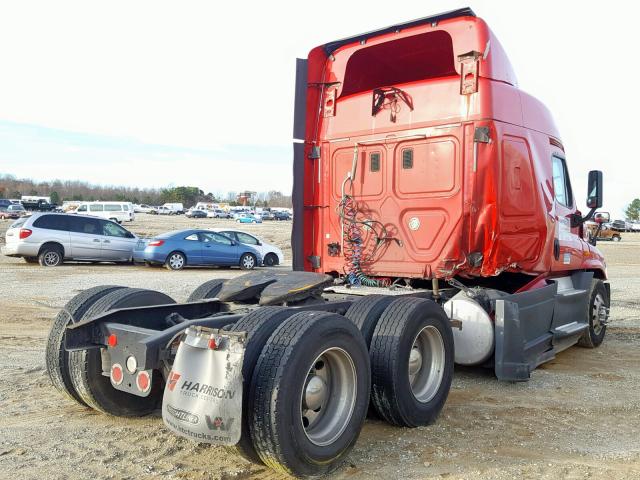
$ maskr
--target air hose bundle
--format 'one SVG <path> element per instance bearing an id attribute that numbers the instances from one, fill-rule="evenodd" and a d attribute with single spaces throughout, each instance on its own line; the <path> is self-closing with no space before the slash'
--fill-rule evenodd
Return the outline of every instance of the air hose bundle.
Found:
<path id="1" fill-rule="evenodd" d="M 357 220 L 359 212 L 358 205 L 353 195 L 353 182 L 357 165 L 358 147 L 356 143 L 354 150 L 352 169 L 347 175 L 342 185 L 342 196 L 338 208 L 338 214 L 341 220 L 342 234 L 342 249 L 345 261 L 345 279 L 348 284 L 356 286 L 381 287 L 389 285 L 386 280 L 379 280 L 369 277 L 364 271 L 365 265 L 373 259 L 378 249 L 388 238 L 387 231 L 382 223 L 374 220 Z M 365 256 L 365 235 L 363 230 L 365 226 L 374 234 L 376 243 L 371 254 Z"/>

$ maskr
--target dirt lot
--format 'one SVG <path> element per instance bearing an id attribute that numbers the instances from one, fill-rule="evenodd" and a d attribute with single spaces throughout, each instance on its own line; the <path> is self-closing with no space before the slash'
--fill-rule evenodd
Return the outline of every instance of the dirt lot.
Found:
<path id="1" fill-rule="evenodd" d="M 489 372 L 478 369 L 457 369 L 452 390 L 442 415 L 433 426 L 415 429 L 396 429 L 378 421 L 368 421 L 347 463 L 331 477 L 338 479 L 396 478 L 400 479 L 461 478 L 640 478 L 640 263 L 640 234 L 625 236 L 621 244 L 600 243 L 608 259 L 613 298 L 611 320 L 604 345 L 596 351 L 573 347 L 534 373 L 530 382 L 517 384 L 499 383 Z M 96 265 L 67 265 L 49 270 L 4 257 L 0 258 L 0 349 L 0 369 L 5 380 L 0 383 L 0 478 L 220 478 L 279 478 L 266 469 L 246 463 L 221 448 L 199 445 L 173 435 L 164 428 L 159 415 L 135 420 L 106 417 L 76 405 L 61 396 L 50 384 L 44 368 L 44 345 L 51 321 L 62 306 L 79 290 L 101 284 L 117 284 L 162 290 L 180 301 L 206 279 L 238 275 L 236 270 L 191 269 L 179 272 L 130 266 Z M 228 222 L 142 215 L 128 228 L 145 235 L 192 225 L 222 225 Z M 290 263 L 289 222 L 275 222 L 246 228 L 283 247 Z M 0 222 L 1 235 L 9 222 Z"/>

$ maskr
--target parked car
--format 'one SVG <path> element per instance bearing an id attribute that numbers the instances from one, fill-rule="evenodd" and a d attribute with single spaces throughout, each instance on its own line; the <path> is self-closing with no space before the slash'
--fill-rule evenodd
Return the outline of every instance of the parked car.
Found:
<path id="1" fill-rule="evenodd" d="M 232 218 L 232 214 L 223 210 L 217 209 L 213 210 L 209 210 L 206 215 L 210 218 L 224 218 L 229 219 L 227 218 Z"/>
<path id="2" fill-rule="evenodd" d="M 76 214 L 81 215 L 87 215 L 105 218 L 118 223 L 121 223 L 125 221 L 130 222 L 134 220 L 135 216 L 133 206 L 130 202 L 114 202 L 107 201 L 103 202 L 82 202 L 75 211 Z"/>
<path id="3" fill-rule="evenodd" d="M 190 218 L 207 218 L 207 212 L 206 212 L 202 210 L 188 210 L 185 215 L 186 216 Z"/>
<path id="4" fill-rule="evenodd" d="M 237 224 L 238 223 L 252 223 L 256 224 L 258 223 L 262 223 L 262 219 L 253 215 L 244 213 L 243 214 L 239 214 L 236 219 Z"/>
<path id="5" fill-rule="evenodd" d="M 158 206 L 156 207 L 152 207 L 152 208 L 149 212 L 150 214 L 165 215 L 175 215 L 176 213 L 175 211 L 167 207 L 163 206 Z"/>
<path id="6" fill-rule="evenodd" d="M 275 220 L 275 215 L 272 213 L 274 212 L 266 211 L 261 211 L 258 216 L 264 221 L 268 221 Z"/>
<path id="7" fill-rule="evenodd" d="M 284 211 L 275 211 L 274 213 L 273 211 L 274 219 L 279 221 L 286 220 L 291 220 L 291 216 L 288 212 Z"/>
<path id="8" fill-rule="evenodd" d="M 222 234 L 207 230 L 198 230 L 191 229 L 168 232 L 157 236 L 145 243 L 141 242 L 134 252 L 134 262 L 143 262 L 149 265 L 157 264 L 162 265 L 171 270 L 180 270 L 186 266 L 237 266 L 245 270 L 251 270 L 262 263 L 262 258 L 258 250 L 249 246 L 245 245 Z"/>
<path id="9" fill-rule="evenodd" d="M 622 240 L 620 231 L 613 229 L 611 223 L 601 223 L 599 230 L 597 223 L 591 222 L 586 222 L 586 226 L 588 234 L 590 240 L 594 239 L 598 241 L 604 241 L 608 240 L 610 241 L 619 242 Z"/>
<path id="10" fill-rule="evenodd" d="M 0 219 L 4 220 L 5 219 L 16 219 L 27 214 L 26 210 L 22 205 L 16 204 L 11 204 L 7 206 L 0 206 Z"/>
<path id="11" fill-rule="evenodd" d="M 628 223 L 623 220 L 615 220 L 610 224 L 610 228 L 617 231 L 622 232 L 628 231 L 627 230 L 627 224 Z"/>
<path id="12" fill-rule="evenodd" d="M 232 239 L 257 250 L 263 258 L 263 266 L 275 266 L 284 263 L 284 256 L 282 250 L 275 245 L 267 243 L 262 239 L 246 232 L 234 229 L 215 228 L 211 230 L 225 235 Z"/>
<path id="13" fill-rule="evenodd" d="M 2 250 L 2 254 L 13 257 L 23 257 L 29 264 L 38 262 L 43 266 L 57 266 L 67 260 L 118 262 L 130 262 L 133 257 L 133 251 L 138 239 L 135 235 L 114 222 L 102 218 L 58 213 L 36 213 L 31 216 L 19 219 L 10 226 L 5 235 L 5 246 Z"/>
<path id="14" fill-rule="evenodd" d="M 143 204 L 138 205 L 134 204 L 133 206 L 134 208 L 134 212 L 137 213 L 148 213 L 154 208 L 150 206 L 149 205 Z"/>
<path id="15" fill-rule="evenodd" d="M 7 199 L 0 199 L 0 208 L 2 207 L 6 207 L 13 204 L 13 203 L 11 200 Z"/>

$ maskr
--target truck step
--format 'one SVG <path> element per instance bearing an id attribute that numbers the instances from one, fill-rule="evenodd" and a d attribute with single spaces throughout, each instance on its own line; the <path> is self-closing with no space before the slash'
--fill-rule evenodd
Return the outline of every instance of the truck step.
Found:
<path id="1" fill-rule="evenodd" d="M 552 330 L 554 337 L 559 338 L 563 338 L 579 334 L 588 328 L 588 324 L 574 321 L 560 326 Z"/>

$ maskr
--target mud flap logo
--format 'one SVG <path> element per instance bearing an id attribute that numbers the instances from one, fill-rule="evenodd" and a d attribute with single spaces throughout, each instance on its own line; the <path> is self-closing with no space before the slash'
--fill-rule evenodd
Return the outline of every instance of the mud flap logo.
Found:
<path id="1" fill-rule="evenodd" d="M 178 420 L 196 425 L 199 421 L 198 416 L 192 413 L 185 410 L 178 409 L 170 405 L 167 405 L 167 411 Z"/>
<path id="2" fill-rule="evenodd" d="M 226 424 L 221 417 L 217 417 L 213 418 L 209 415 L 205 415 L 205 420 L 207 425 L 209 429 L 214 430 L 229 431 L 232 427 L 233 423 L 235 419 L 233 418 L 228 419 Z"/>
<path id="3" fill-rule="evenodd" d="M 176 386 L 179 379 L 180 379 L 181 375 L 177 373 L 171 372 L 169 379 L 168 386 L 169 390 L 172 391 L 174 390 Z"/>

